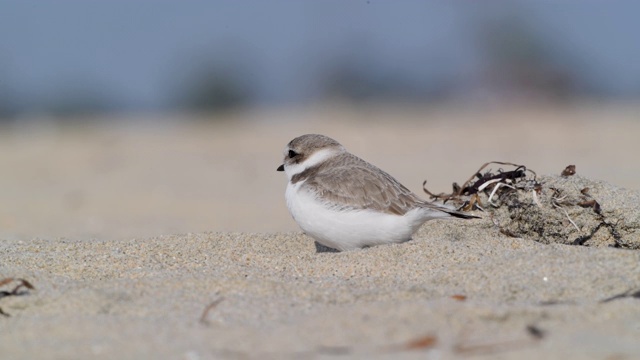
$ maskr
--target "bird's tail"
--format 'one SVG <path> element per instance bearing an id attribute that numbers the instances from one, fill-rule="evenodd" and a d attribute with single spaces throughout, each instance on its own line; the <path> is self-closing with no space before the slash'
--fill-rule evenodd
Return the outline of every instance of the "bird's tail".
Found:
<path id="1" fill-rule="evenodd" d="M 456 210 L 453 208 L 448 207 L 448 205 L 439 204 L 425 201 L 422 206 L 437 210 L 438 210 L 449 215 L 453 217 L 465 219 L 481 218 L 481 217 L 473 215 Z"/>
<path id="2" fill-rule="evenodd" d="M 447 210 L 442 210 L 445 212 L 454 217 L 458 218 L 467 219 L 471 219 L 475 218 L 477 219 L 481 218 L 481 217 L 465 213 L 459 211 L 446 209 Z"/>

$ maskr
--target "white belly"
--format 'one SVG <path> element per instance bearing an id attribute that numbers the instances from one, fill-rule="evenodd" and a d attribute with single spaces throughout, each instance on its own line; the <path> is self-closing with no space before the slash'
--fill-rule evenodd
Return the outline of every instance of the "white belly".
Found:
<path id="1" fill-rule="evenodd" d="M 300 189 L 302 181 L 296 184 L 287 186 L 286 195 L 287 205 L 291 214 L 300 227 L 310 236 L 323 245 L 340 250 L 346 250 L 389 243 L 397 243 L 410 240 L 412 235 L 429 217 L 420 209 L 412 210 L 403 216 L 377 212 L 369 210 L 351 211 L 344 210 L 340 211 L 329 208 L 308 192 Z"/>

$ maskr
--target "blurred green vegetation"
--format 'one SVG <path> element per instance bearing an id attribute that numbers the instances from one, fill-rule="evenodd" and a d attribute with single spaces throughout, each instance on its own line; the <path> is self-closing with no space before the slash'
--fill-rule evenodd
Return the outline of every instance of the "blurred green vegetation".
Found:
<path id="1" fill-rule="evenodd" d="M 221 112 L 228 111 L 240 108 L 249 104 L 249 98 L 247 89 L 243 86 L 242 82 L 237 79 L 237 74 L 216 69 L 209 69 L 200 73 L 196 73 L 188 82 L 183 97 L 178 100 L 178 107 L 189 111 L 204 112 Z"/>
<path id="2" fill-rule="evenodd" d="M 586 84 L 580 84 L 580 80 L 568 65 L 577 66 L 581 62 L 568 48 L 561 48 L 553 43 L 553 39 L 542 39 L 520 16 L 515 15 L 492 22 L 483 26 L 478 43 L 487 59 L 488 67 L 485 71 L 487 77 L 485 81 L 490 87 L 506 93 L 513 92 L 517 95 L 527 98 L 541 99 L 553 102 L 566 102 L 581 96 L 589 96 L 589 90 Z"/>

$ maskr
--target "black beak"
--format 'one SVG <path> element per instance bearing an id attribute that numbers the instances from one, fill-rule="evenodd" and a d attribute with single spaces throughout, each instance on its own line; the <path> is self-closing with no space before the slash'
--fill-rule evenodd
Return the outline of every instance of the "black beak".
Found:
<path id="1" fill-rule="evenodd" d="M 284 171 L 284 165 L 280 165 L 277 169 L 277 171 Z"/>

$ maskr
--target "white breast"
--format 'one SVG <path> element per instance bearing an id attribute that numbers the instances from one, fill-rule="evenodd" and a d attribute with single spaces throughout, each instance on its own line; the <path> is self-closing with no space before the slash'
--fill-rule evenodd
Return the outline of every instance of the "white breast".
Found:
<path id="1" fill-rule="evenodd" d="M 414 209 L 403 216 L 367 210 L 350 211 L 333 209 L 302 186 L 304 181 L 293 184 L 289 183 L 286 190 L 286 201 L 290 212 L 297 223 L 307 234 L 323 245 L 340 250 L 346 250 L 389 243 L 397 243 L 409 240 L 413 234 L 430 216 L 421 209 Z"/>

